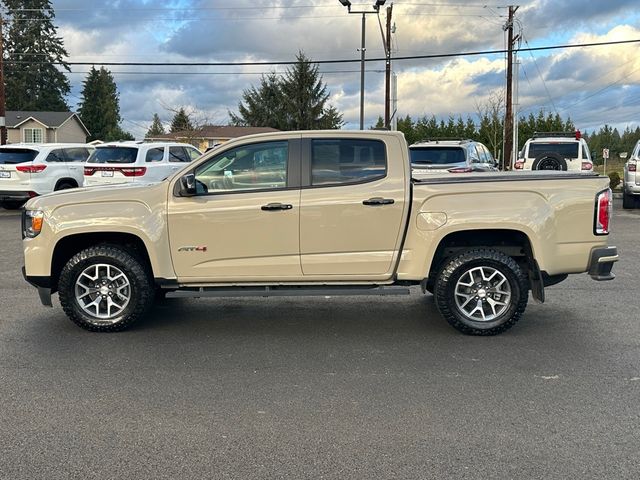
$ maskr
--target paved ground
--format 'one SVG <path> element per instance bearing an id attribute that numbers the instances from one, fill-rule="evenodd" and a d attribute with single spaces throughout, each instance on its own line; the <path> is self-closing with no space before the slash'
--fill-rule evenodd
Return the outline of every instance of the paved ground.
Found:
<path id="1" fill-rule="evenodd" d="M 640 211 L 624 212 L 617 208 L 611 244 L 617 244 L 623 259 L 616 267 L 617 280 L 599 284 L 582 275 L 547 290 L 548 304 L 530 306 L 522 322 L 501 337 L 475 338 L 459 335 L 439 318 L 431 296 L 392 298 L 177 300 L 154 310 L 150 318 L 132 331 L 116 334 L 90 334 L 68 322 L 59 306 L 49 310 L 39 305 L 35 291 L 20 278 L 19 217 L 0 210 L 0 479 L 111 478 L 363 478 L 640 478 L 640 303 L 637 271 L 640 267 Z"/>

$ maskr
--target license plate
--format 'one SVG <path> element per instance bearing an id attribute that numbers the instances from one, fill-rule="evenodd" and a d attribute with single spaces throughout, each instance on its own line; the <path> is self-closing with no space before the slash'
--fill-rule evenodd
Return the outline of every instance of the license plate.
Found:
<path id="1" fill-rule="evenodd" d="M 113 177 L 113 171 L 102 171 L 102 177 Z"/>
<path id="2" fill-rule="evenodd" d="M 7 171 L 0 171 L 0 178 L 11 178 L 11 172 Z"/>

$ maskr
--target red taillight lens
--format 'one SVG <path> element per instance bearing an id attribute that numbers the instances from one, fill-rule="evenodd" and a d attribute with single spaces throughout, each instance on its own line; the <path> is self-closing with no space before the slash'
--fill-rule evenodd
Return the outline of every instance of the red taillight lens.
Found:
<path id="1" fill-rule="evenodd" d="M 96 168 L 90 167 L 84 167 L 84 175 L 86 176 L 90 176 L 94 174 L 96 170 Z"/>
<path id="2" fill-rule="evenodd" d="M 635 163 L 629 163 L 628 167 L 628 171 L 631 172 L 636 172 L 636 169 L 637 167 Z"/>
<path id="3" fill-rule="evenodd" d="M 524 162 L 523 162 L 518 161 L 514 163 L 514 169 L 518 170 L 522 170 L 524 167 Z"/>
<path id="4" fill-rule="evenodd" d="M 453 173 L 469 173 L 473 171 L 473 169 L 469 167 L 458 167 L 454 168 L 448 169 L 448 172 Z"/>
<path id="5" fill-rule="evenodd" d="M 588 162 L 582 162 L 582 170 L 592 170 L 593 166 L 592 167 L 592 163 Z"/>
<path id="6" fill-rule="evenodd" d="M 596 198 L 595 213 L 595 218 L 594 233 L 597 235 L 606 235 L 609 233 L 610 221 L 613 206 L 612 199 L 612 192 L 610 188 L 599 193 Z"/>
<path id="7" fill-rule="evenodd" d="M 17 166 L 15 170 L 26 173 L 39 173 L 46 169 L 46 165 L 28 165 L 24 166 Z"/>
<path id="8" fill-rule="evenodd" d="M 130 168 L 123 168 L 119 169 L 124 176 L 129 177 L 137 177 L 145 175 L 146 171 L 146 167 L 132 167 Z"/>

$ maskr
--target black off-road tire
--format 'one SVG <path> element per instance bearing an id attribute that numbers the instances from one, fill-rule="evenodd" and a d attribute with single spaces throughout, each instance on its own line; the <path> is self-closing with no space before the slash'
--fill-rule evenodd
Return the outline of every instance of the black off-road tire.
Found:
<path id="1" fill-rule="evenodd" d="M 58 286 L 60 302 L 65 312 L 70 319 L 79 326 L 87 330 L 97 332 L 113 332 L 127 329 L 146 313 L 153 304 L 155 293 L 155 287 L 149 271 L 142 260 L 128 252 L 121 246 L 101 244 L 83 250 L 72 257 L 63 268 L 59 278 Z M 76 280 L 81 273 L 93 264 L 107 264 L 115 266 L 127 276 L 131 287 L 131 297 L 128 304 L 117 317 L 111 319 L 112 323 L 104 323 L 83 310 L 76 299 L 75 288 Z"/>
<path id="2" fill-rule="evenodd" d="M 528 281 L 526 275 L 514 259 L 496 250 L 490 249 L 472 249 L 460 253 L 448 259 L 437 275 L 434 292 L 436 305 L 441 314 L 449 324 L 464 334 L 486 336 L 499 334 L 512 327 L 520 318 L 526 307 L 528 299 Z M 464 314 L 455 302 L 455 291 L 456 285 L 461 276 L 471 268 L 483 266 L 498 270 L 506 279 L 512 293 L 506 310 L 493 321 L 475 321 Z"/>
<path id="3" fill-rule="evenodd" d="M 568 169 L 566 160 L 563 157 L 556 153 L 552 152 L 546 152 L 548 153 L 543 153 L 536 157 L 532 165 L 532 170 L 538 170 L 565 171 Z M 551 166 L 555 168 L 547 168 Z"/>

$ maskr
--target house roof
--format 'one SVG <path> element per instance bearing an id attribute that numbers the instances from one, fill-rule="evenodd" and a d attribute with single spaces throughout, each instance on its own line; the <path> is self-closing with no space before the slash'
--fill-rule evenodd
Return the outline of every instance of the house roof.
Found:
<path id="1" fill-rule="evenodd" d="M 88 130 L 76 113 L 67 111 L 68 112 L 38 111 L 6 111 L 6 124 L 7 128 L 16 128 L 29 119 L 33 119 L 49 128 L 58 128 L 61 126 L 72 117 L 75 117 L 84 130 L 89 134 Z"/>
<path id="2" fill-rule="evenodd" d="M 153 136 L 152 139 L 173 139 L 189 137 L 221 139 L 229 138 L 230 139 L 253 134 L 275 132 L 280 130 L 270 127 L 258 127 L 236 126 L 225 126 L 207 125 L 196 131 L 184 131 L 171 133 L 163 135 Z"/>

